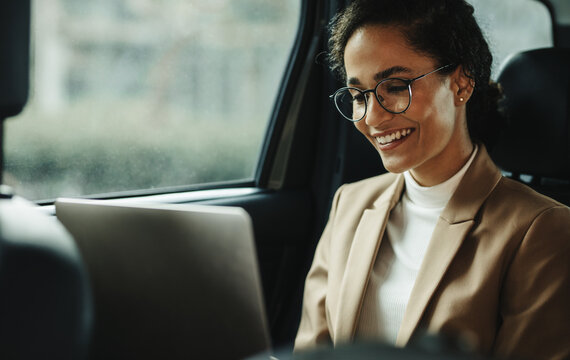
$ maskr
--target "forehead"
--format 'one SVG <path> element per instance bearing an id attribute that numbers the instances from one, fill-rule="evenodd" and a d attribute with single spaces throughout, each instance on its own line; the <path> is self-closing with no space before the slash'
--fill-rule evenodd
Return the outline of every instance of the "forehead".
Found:
<path id="1" fill-rule="evenodd" d="M 344 61 L 347 79 L 357 79 L 362 82 L 373 82 L 377 81 L 378 75 L 388 69 L 393 68 L 408 69 L 410 74 L 430 68 L 434 65 L 434 61 L 426 55 L 415 50 L 409 46 L 401 31 L 393 27 L 382 26 L 378 25 L 369 25 L 358 29 L 352 34 L 347 43 L 344 53 Z M 399 74 L 405 74 L 406 71 L 400 71 Z"/>

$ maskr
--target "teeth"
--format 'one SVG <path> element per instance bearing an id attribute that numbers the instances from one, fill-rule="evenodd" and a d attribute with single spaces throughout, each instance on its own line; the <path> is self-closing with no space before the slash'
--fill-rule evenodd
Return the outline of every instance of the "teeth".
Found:
<path id="1" fill-rule="evenodd" d="M 398 140 L 410 134 L 412 130 L 410 129 L 406 129 L 404 130 L 400 130 L 393 133 L 392 134 L 378 137 L 376 137 L 377 142 L 381 144 L 381 145 L 385 145 L 396 140 Z"/>

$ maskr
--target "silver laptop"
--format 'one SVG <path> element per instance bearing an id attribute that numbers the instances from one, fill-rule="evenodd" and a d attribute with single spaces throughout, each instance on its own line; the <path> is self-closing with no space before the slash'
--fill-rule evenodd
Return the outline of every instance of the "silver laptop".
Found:
<path id="1" fill-rule="evenodd" d="M 56 203 L 56 215 L 76 240 L 90 276 L 96 315 L 91 347 L 91 359 L 239 359 L 268 350 L 270 346 L 251 223 L 248 214 L 241 208 L 194 205 L 138 205 L 89 200 L 59 199 Z"/>

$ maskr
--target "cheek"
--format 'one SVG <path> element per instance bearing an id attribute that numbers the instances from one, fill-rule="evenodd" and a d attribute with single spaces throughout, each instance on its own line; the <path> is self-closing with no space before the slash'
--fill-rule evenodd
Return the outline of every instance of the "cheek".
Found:
<path id="1" fill-rule="evenodd" d="M 418 115 L 419 115 L 421 119 L 420 121 L 423 132 L 432 135 L 437 134 L 437 137 L 446 137 L 446 133 L 453 132 L 455 124 L 455 116 L 453 100 L 446 92 L 442 91 L 435 93 L 433 97 L 427 101 L 420 103 L 422 110 Z M 428 99 L 421 99 L 422 101 Z"/>

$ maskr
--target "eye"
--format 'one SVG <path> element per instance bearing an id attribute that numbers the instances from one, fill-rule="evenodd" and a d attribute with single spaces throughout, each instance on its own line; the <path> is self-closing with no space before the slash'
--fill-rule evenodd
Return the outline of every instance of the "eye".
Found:
<path id="1" fill-rule="evenodd" d="M 352 96 L 352 98 L 353 102 L 358 103 L 364 103 L 365 101 L 365 97 L 362 93 L 358 93 Z"/>
<path id="2" fill-rule="evenodd" d="M 361 104 L 365 102 L 365 96 L 362 92 L 355 89 L 349 89 L 348 91 L 350 95 L 349 96 L 351 97 L 349 97 L 352 103 Z"/>
<path id="3" fill-rule="evenodd" d="M 399 95 L 404 93 L 408 91 L 408 84 L 400 79 L 387 79 L 381 83 L 378 89 L 379 95 Z"/>
<path id="4" fill-rule="evenodd" d="M 390 93 L 395 94 L 407 91 L 408 90 L 408 86 L 404 84 L 405 85 L 400 84 L 396 85 L 397 84 L 393 84 L 386 87 L 387 92 Z"/>

